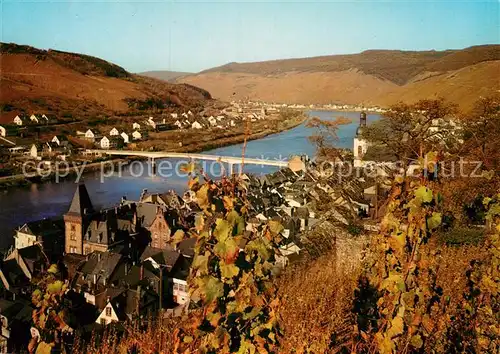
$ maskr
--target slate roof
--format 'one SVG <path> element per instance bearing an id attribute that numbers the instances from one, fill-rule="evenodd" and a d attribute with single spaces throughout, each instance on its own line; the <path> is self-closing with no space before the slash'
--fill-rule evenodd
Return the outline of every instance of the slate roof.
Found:
<path id="1" fill-rule="evenodd" d="M 93 281 L 93 276 L 96 275 L 98 283 L 100 279 L 104 279 L 108 281 L 122 260 L 122 255 L 116 253 L 106 252 L 94 252 L 89 256 L 89 260 L 84 264 L 81 270 L 82 275 L 84 276 L 86 281 Z"/>
<path id="2" fill-rule="evenodd" d="M 8 283 L 10 287 L 15 287 L 29 285 L 30 281 L 26 276 L 22 269 L 20 267 L 15 259 L 11 259 L 3 262 L 0 266 L 0 270 Z"/>
<path id="3" fill-rule="evenodd" d="M 136 211 L 138 224 L 143 227 L 145 228 L 149 228 L 155 219 L 156 217 L 158 205 L 157 204 L 147 203 L 138 203 Z"/>
<path id="4" fill-rule="evenodd" d="M 172 248 L 168 249 L 164 249 L 156 248 L 149 246 L 147 246 L 140 258 L 142 262 L 151 257 L 156 263 L 167 266 L 167 269 L 170 270 L 174 267 L 180 256 L 180 253 Z"/>
<path id="5" fill-rule="evenodd" d="M 133 265 L 130 269 L 127 275 L 123 279 L 124 283 L 131 287 L 137 287 L 141 281 L 141 265 Z M 142 266 L 142 280 L 145 281 L 155 280 L 159 280 L 159 272 L 152 266 L 150 262 L 144 262 Z"/>
<path id="6" fill-rule="evenodd" d="M 180 242 L 177 246 L 178 251 L 184 256 L 187 257 L 194 257 L 194 249 L 197 241 L 197 237 L 191 237 L 193 238 L 186 239 Z"/>
<path id="7" fill-rule="evenodd" d="M 64 233 L 64 223 L 62 219 L 43 219 L 41 220 L 29 222 L 22 226 L 19 231 L 36 236 L 40 236 L 51 235 L 57 233 Z"/>
<path id="8" fill-rule="evenodd" d="M 87 190 L 84 184 L 79 184 L 76 190 L 69 209 L 67 214 L 71 214 L 81 216 L 85 215 L 85 210 L 89 212 L 93 211 L 93 208 L 91 200 Z"/>

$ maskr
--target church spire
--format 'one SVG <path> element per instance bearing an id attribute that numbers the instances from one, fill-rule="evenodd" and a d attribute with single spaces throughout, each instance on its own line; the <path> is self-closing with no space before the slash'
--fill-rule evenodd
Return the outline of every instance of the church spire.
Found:
<path id="1" fill-rule="evenodd" d="M 87 190 L 84 184 L 79 184 L 76 190 L 69 209 L 67 214 L 82 216 L 93 211 L 93 207 Z"/>

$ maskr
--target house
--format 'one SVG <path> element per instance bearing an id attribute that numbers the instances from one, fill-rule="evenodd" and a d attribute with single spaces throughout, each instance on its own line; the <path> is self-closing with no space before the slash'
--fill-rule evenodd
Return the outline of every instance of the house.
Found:
<path id="1" fill-rule="evenodd" d="M 123 131 L 120 135 L 126 145 L 127 144 L 130 142 L 129 137 L 130 136 L 126 133 L 124 132 Z"/>
<path id="2" fill-rule="evenodd" d="M 104 136 L 100 141 L 99 144 L 102 149 L 109 149 L 110 147 L 110 139 L 108 137 Z"/>
<path id="3" fill-rule="evenodd" d="M 182 124 L 179 120 L 175 120 L 177 121 L 173 124 L 176 126 L 180 129 L 182 128 Z"/>
<path id="4" fill-rule="evenodd" d="M 41 157 L 41 156 L 43 149 L 42 145 L 38 143 L 33 143 L 30 150 L 30 155 L 32 158 L 36 158 Z"/>
<path id="5" fill-rule="evenodd" d="M 134 130 L 138 130 L 142 127 L 141 126 L 139 123 L 135 122 L 132 124 L 132 129 Z"/>
<path id="6" fill-rule="evenodd" d="M 142 134 L 138 131 L 137 130 L 133 132 L 132 135 L 133 140 L 138 140 L 142 139 Z"/>
<path id="7" fill-rule="evenodd" d="M 7 131 L 5 127 L 1 126 L 0 127 L 0 136 L 5 137 L 6 137 L 7 133 Z"/>
<path id="8" fill-rule="evenodd" d="M 209 122 L 211 126 L 216 126 L 217 124 L 217 119 L 212 116 L 211 115 L 208 119 Z"/>
<path id="9" fill-rule="evenodd" d="M 18 125 L 19 126 L 26 125 L 28 121 L 27 120 L 25 116 L 21 116 L 17 115 L 16 116 L 13 120 L 14 124 Z"/>
<path id="10" fill-rule="evenodd" d="M 2 284 L 2 287 L 11 293 L 16 294 L 26 294 L 29 290 L 31 286 L 31 282 L 21 267 L 15 259 L 0 261 L 0 280 Z"/>
<path id="11" fill-rule="evenodd" d="M 61 135 L 55 135 L 51 140 L 51 142 L 55 143 L 59 146 L 63 145 L 63 143 L 68 141 L 68 140 L 65 136 Z"/>
<path id="12" fill-rule="evenodd" d="M 37 243 L 41 244 L 44 251 L 49 257 L 55 257 L 58 255 L 62 255 L 64 250 L 64 224 L 62 220 L 42 219 L 44 220 L 35 221 L 26 223 L 17 229 L 14 238 L 14 246 L 16 249 L 20 249 L 31 246 Z"/>
<path id="13" fill-rule="evenodd" d="M 177 119 L 178 118 L 178 114 L 176 113 L 172 113 L 170 114 L 173 119 Z"/>
<path id="14" fill-rule="evenodd" d="M 159 306 L 158 295 L 151 291 L 138 286 L 136 289 L 119 289 L 118 291 L 114 289 L 108 289 L 115 296 L 110 296 L 105 293 L 106 298 L 105 305 L 95 322 L 104 326 L 114 322 L 130 320 L 134 317 L 140 317 L 145 318 L 152 314 L 157 313 Z"/>
<path id="15" fill-rule="evenodd" d="M 204 127 L 197 121 L 196 121 L 192 123 L 191 126 L 192 129 L 201 129 Z"/>
<path id="16" fill-rule="evenodd" d="M 116 136 L 120 135 L 119 131 L 114 127 L 113 127 L 110 132 L 109 135 L 112 136 Z"/>
<path id="17" fill-rule="evenodd" d="M 149 118 L 146 122 L 146 124 L 150 126 L 154 129 L 156 129 L 156 123 L 153 119 L 153 117 L 149 117 Z"/>
<path id="18" fill-rule="evenodd" d="M 47 269 L 50 264 L 49 260 L 43 250 L 41 244 L 36 244 L 31 246 L 20 249 L 15 249 L 9 254 L 5 257 L 5 261 L 15 260 L 23 272 L 26 277 L 31 280 L 32 278 L 37 276 L 42 273 Z"/>
<path id="19" fill-rule="evenodd" d="M 85 133 L 85 139 L 89 140 L 90 141 L 95 141 L 96 137 L 97 139 L 97 134 L 95 133 L 90 129 L 88 129 Z"/>
<path id="20" fill-rule="evenodd" d="M 39 118 L 34 114 L 33 113 L 30 117 L 30 121 L 33 123 L 38 123 L 36 124 L 40 123 L 39 120 Z"/>
<path id="21" fill-rule="evenodd" d="M 28 302 L 21 300 L 15 301 L 11 301 L 4 299 L 0 299 L 0 321 L 1 325 L 0 344 L 0 353 L 13 353 L 26 344 L 30 337 L 30 326 L 32 322 L 32 315 L 33 309 Z"/>

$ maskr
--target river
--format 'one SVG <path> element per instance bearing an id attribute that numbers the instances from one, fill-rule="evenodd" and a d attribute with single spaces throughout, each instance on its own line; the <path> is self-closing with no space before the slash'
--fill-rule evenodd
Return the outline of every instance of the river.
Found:
<path id="1" fill-rule="evenodd" d="M 0 248 L 5 248 L 12 244 L 15 228 L 27 222 L 47 218 L 60 216 L 66 212 L 73 196 L 76 186 L 74 179 L 67 179 L 57 183 L 32 184 L 28 187 L 13 188 L 0 192 Z M 115 172 L 110 177 L 102 177 L 100 172 L 91 172 L 84 174 L 83 178 L 95 208 L 110 207 L 120 202 L 123 196 L 131 200 L 138 200 L 142 190 L 146 189 L 150 192 L 164 192 L 172 189 L 181 194 L 186 188 L 187 177 L 178 176 L 170 170 L 168 166 L 177 167 L 180 161 L 168 158 L 158 170 L 157 176 L 151 176 L 146 172 L 150 169 L 147 162 L 141 161 Z M 292 155 L 305 154 L 313 157 L 315 148 L 307 139 L 314 131 L 303 124 L 295 128 L 257 140 L 248 142 L 246 152 L 247 157 L 272 159 L 287 158 Z M 352 119 L 351 124 L 341 126 L 338 132 L 339 139 L 338 146 L 344 148 L 352 148 L 353 140 L 359 121 L 359 112 L 309 111 L 308 115 L 328 119 L 339 116 L 343 116 Z M 241 156 L 243 143 L 204 152 L 208 154 L 231 156 Z M 245 172 L 257 174 L 268 173 L 274 171 L 275 167 L 245 165 Z M 220 167 L 217 163 L 213 164 L 207 163 L 206 168 L 210 175 L 217 176 L 220 172 Z M 368 114 L 368 122 L 375 120 L 380 117 L 376 114 Z"/>

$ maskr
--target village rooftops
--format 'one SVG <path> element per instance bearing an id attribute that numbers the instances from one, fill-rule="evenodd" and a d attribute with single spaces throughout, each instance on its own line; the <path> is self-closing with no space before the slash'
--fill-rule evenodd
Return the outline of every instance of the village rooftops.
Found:
<path id="1" fill-rule="evenodd" d="M 140 258 L 141 261 L 143 262 L 151 258 L 156 264 L 166 266 L 169 271 L 175 266 L 180 256 L 181 256 L 179 252 L 171 248 L 167 249 L 153 248 L 155 247 L 147 246 Z"/>

